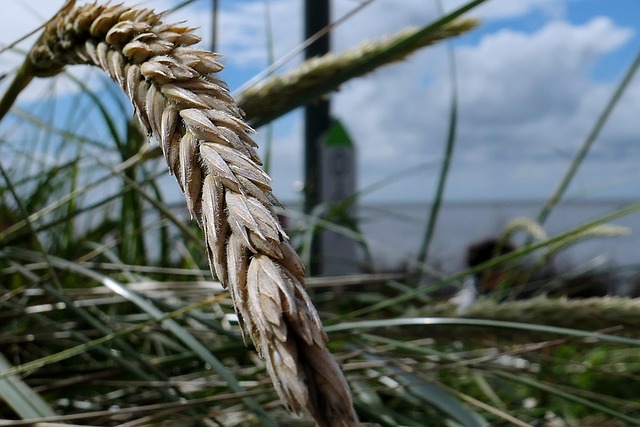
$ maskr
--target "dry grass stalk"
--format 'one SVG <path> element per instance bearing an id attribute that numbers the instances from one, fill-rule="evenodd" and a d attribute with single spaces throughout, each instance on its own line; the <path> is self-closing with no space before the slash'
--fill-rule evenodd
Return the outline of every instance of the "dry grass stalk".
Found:
<path id="1" fill-rule="evenodd" d="M 230 290 L 244 334 L 251 337 L 266 365 L 280 398 L 298 413 L 304 408 L 323 426 L 347 426 L 357 424 L 348 385 L 339 367 L 325 346 L 326 338 L 318 315 L 304 288 L 304 269 L 271 207 L 273 198 L 268 176 L 263 172 L 250 132 L 224 83 L 211 75 L 222 70 L 217 54 L 189 47 L 200 40 L 187 25 L 162 23 L 161 16 L 150 9 L 133 9 L 124 5 L 103 5 L 95 3 L 75 7 L 73 0 L 50 22 L 28 57 L 30 71 L 37 76 L 50 76 L 60 71 L 68 64 L 90 64 L 100 67 L 116 81 L 129 97 L 143 129 L 159 142 L 171 173 L 175 176 L 186 197 L 188 209 L 204 231 L 212 273 Z"/>

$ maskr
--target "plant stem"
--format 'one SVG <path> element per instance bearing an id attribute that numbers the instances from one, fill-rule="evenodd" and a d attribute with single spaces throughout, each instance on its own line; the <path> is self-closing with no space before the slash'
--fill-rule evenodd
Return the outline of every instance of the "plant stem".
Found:
<path id="1" fill-rule="evenodd" d="M 35 76 L 33 66 L 29 60 L 25 60 L 5 93 L 0 100 L 0 122 L 2 120 L 11 108 L 20 93 L 31 81 Z"/>
<path id="2" fill-rule="evenodd" d="M 447 50 L 450 73 L 451 97 L 448 132 L 444 158 L 441 167 L 437 185 L 436 193 L 430 211 L 426 230 L 422 245 L 418 255 L 418 262 L 425 264 L 427 260 L 430 245 L 433 239 L 434 232 L 441 206 L 450 167 L 453 157 L 456 139 L 458 107 L 457 72 L 455 56 L 451 43 L 447 43 Z M 423 271 L 419 269 L 415 280 L 416 284 L 419 282 Z M 438 2 L 439 7 L 441 10 L 441 2 Z"/>
<path id="3" fill-rule="evenodd" d="M 640 66 L 640 50 L 636 56 L 630 67 L 616 89 L 608 103 L 584 141 L 580 149 L 574 158 L 563 178 L 553 194 L 541 210 L 536 221 L 541 225 L 545 222 L 552 210 L 560 201 L 577 172 L 579 168 L 609 117 Z"/>

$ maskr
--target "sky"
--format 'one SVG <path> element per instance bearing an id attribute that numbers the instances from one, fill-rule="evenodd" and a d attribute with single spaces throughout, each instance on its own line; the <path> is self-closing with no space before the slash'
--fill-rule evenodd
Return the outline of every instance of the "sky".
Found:
<path id="1" fill-rule="evenodd" d="M 450 42 L 457 72 L 452 76 L 446 43 L 426 48 L 401 63 L 390 65 L 344 85 L 331 99 L 333 116 L 341 121 L 355 142 L 357 153 L 357 185 L 367 201 L 430 201 L 434 196 L 449 126 L 452 78 L 458 87 L 458 118 L 456 143 L 444 200 L 543 200 L 552 195 L 640 48 L 640 8 L 635 0 L 490 0 L 465 16 L 481 19 L 477 29 Z M 274 58 L 281 58 L 302 42 L 302 0 L 220 0 L 220 8 L 217 50 L 224 55 L 222 76 L 234 92 L 268 65 L 267 22 L 271 24 Z M 640 192 L 640 77 L 632 80 L 580 168 L 567 194 L 567 199 L 637 199 Z M 422 26 L 436 19 L 439 13 L 436 0 L 374 0 L 332 32 L 332 50 L 340 52 L 366 41 L 397 33 L 408 26 Z M 275 195 L 286 201 L 301 200 L 299 190 L 303 173 L 302 114 L 298 110 L 273 123 L 273 156 L 271 170 Z M 5 45 L 36 28 L 62 5 L 62 0 L 4 1 L 0 22 L 0 43 Z M 187 20 L 203 37 L 203 47 L 209 47 L 212 31 L 211 0 L 199 0 L 171 15 L 171 20 Z M 21 57 L 9 51 L 0 54 L 0 73 L 7 73 L 0 90 L 4 90 Z M 338 19 L 361 4 L 356 0 L 332 0 L 332 19 Z M 22 95 L 19 102 L 27 106 L 42 94 L 42 82 L 37 82 Z M 175 0 L 134 1 L 161 10 L 179 3 Z M 78 89 L 62 81 L 56 88 L 57 97 Z M 444 11 L 450 11 L 466 2 L 459 0 L 443 0 Z M 288 69 L 302 62 L 300 54 L 282 68 Z M 255 139 L 264 145 L 266 129 L 259 129 Z M 87 78 L 88 84 L 103 85 L 105 80 Z M 26 49 L 33 43 L 33 38 L 20 45 Z"/>

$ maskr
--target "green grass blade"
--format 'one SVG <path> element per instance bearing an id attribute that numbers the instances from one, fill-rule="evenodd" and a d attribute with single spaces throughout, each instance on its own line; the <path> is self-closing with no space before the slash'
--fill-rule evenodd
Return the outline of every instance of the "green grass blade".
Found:
<path id="1" fill-rule="evenodd" d="M 16 376 L 12 375 L 5 378 L 0 379 L 0 399 L 7 403 L 22 419 L 29 419 L 53 416 L 56 415 L 55 411 L 46 403 L 42 397 Z M 0 353 L 0 372 L 10 369 L 12 366 L 2 353 Z"/>
<path id="2" fill-rule="evenodd" d="M 425 264 L 427 260 L 431 243 L 434 235 L 438 217 L 440 210 L 450 167 L 452 162 L 456 139 L 456 135 L 458 120 L 458 95 L 457 70 L 455 56 L 451 43 L 447 43 L 447 48 L 449 67 L 451 97 L 450 102 L 449 123 L 443 162 L 442 162 L 436 190 L 431 207 L 423 241 L 417 257 L 419 263 Z M 422 271 L 418 270 L 418 275 L 414 283 L 419 283 Z M 440 1 L 439 5 L 441 9 Z"/>
<path id="3" fill-rule="evenodd" d="M 441 411 L 464 426 L 469 427 L 488 427 L 489 424 L 478 414 L 474 412 L 464 405 L 457 399 L 434 384 L 422 382 L 417 385 L 418 379 L 408 374 L 403 374 L 400 377 L 406 385 L 413 393 L 436 407 Z"/>
<path id="4" fill-rule="evenodd" d="M 405 390 L 414 398 L 418 399 L 420 403 L 432 406 L 448 416 L 450 418 L 460 423 L 465 427 L 488 427 L 487 422 L 478 414 L 472 411 L 451 395 L 434 384 L 430 384 L 423 379 L 409 373 L 405 372 L 397 366 L 394 366 L 394 362 L 373 354 L 366 354 L 365 359 L 381 362 L 382 370 L 385 376 L 388 376 L 399 385 L 399 390 Z"/>
<path id="5" fill-rule="evenodd" d="M 545 222 L 552 210 L 560 201 L 587 155 L 618 102 L 626 90 L 640 66 L 640 49 L 635 58 L 606 105 L 604 110 L 598 118 L 584 141 L 580 149 L 574 158 L 569 168 L 553 194 L 541 210 L 536 220 L 541 224 Z"/>
<path id="6" fill-rule="evenodd" d="M 496 371 L 492 373 L 497 376 L 530 386 L 569 401 L 577 403 L 584 406 L 598 411 L 603 414 L 605 413 L 627 422 L 634 426 L 640 425 L 640 418 L 631 417 L 621 412 L 600 404 L 591 400 L 585 399 L 574 394 L 563 391 L 551 385 L 543 383 L 527 377 L 515 375 L 504 371 Z"/>

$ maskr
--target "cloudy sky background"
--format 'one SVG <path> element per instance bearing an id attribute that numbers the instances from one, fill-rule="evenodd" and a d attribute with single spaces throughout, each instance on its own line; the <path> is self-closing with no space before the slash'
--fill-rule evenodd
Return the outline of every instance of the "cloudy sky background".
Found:
<path id="1" fill-rule="evenodd" d="M 522 200 L 549 198 L 640 47 L 640 11 L 635 0 L 491 0 L 467 15 L 481 19 L 480 28 L 454 42 L 459 92 L 459 123 L 457 143 L 446 193 L 446 200 Z M 387 184 L 367 194 L 367 201 L 427 201 L 433 196 L 448 126 L 451 74 L 443 44 L 423 50 L 403 63 L 389 66 L 348 84 L 332 97 L 334 116 L 343 122 L 357 145 L 358 156 L 358 186 L 362 189 L 383 181 Z M 569 191 L 568 198 L 638 198 L 640 184 L 640 79 L 635 77 L 591 151 Z M 267 66 L 267 0 L 221 0 L 218 40 L 226 68 L 222 75 L 234 91 Z M 395 33 L 406 27 L 425 25 L 439 16 L 435 0 L 376 0 L 332 33 L 332 49 L 340 52 L 365 40 Z M 276 122 L 272 171 L 275 192 L 281 200 L 300 200 L 296 189 L 302 176 L 302 115 L 297 111 Z M 59 0 L 4 1 L 0 18 L 0 43 L 7 44 L 41 24 L 64 2 Z M 268 0 L 276 59 L 294 49 L 302 41 L 302 0 Z M 204 46 L 209 46 L 211 30 L 211 1 L 200 0 L 177 12 L 171 19 L 185 20 L 200 28 Z M 338 19 L 360 4 L 355 0 L 333 0 L 333 19 Z M 0 72 L 11 74 L 21 57 L 8 51 L 0 56 Z M 40 81 L 21 97 L 20 103 L 27 105 L 43 93 Z M 160 9 L 171 7 L 178 1 L 163 0 L 137 2 Z M 62 82 L 55 87 L 58 96 L 75 89 L 73 85 Z M 86 69 L 78 72 L 92 84 L 104 85 L 104 79 L 86 78 Z M 466 2 L 444 1 L 445 10 L 450 10 Z M 398 180 L 389 179 L 408 170 L 414 171 Z M 300 55 L 284 68 L 301 62 Z M 256 138 L 262 142 L 265 131 L 261 130 Z M 33 39 L 20 46 L 29 47 Z"/>

